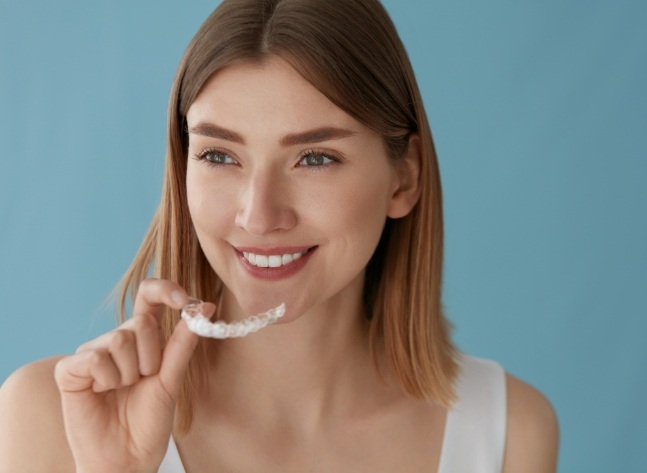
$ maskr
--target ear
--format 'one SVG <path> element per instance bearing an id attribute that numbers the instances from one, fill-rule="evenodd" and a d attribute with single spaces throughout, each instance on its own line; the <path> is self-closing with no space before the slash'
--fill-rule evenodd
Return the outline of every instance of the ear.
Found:
<path id="1" fill-rule="evenodd" d="M 420 186 L 421 154 L 419 134 L 411 134 L 409 138 L 408 148 L 404 157 L 399 160 L 394 164 L 396 176 L 394 185 L 394 189 L 388 209 L 387 215 L 392 218 L 400 218 L 406 216 L 413 208 L 419 200 L 421 191 Z"/>

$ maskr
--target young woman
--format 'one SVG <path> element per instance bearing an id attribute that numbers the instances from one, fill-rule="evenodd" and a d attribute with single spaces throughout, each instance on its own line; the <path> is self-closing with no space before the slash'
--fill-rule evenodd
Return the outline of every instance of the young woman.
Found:
<path id="1" fill-rule="evenodd" d="M 411 67 L 391 21 L 377 0 L 225 0 L 198 31 L 182 60 L 171 94 L 168 124 L 168 149 L 162 201 L 142 246 L 123 282 L 122 308 L 128 292 L 134 295 L 132 315 L 117 329 L 81 346 L 74 355 L 33 363 L 12 374 L 0 391 L 0 472 L 304 472 L 554 472 L 558 432 L 552 407 L 537 390 L 506 374 L 496 363 L 462 355 L 453 347 L 440 306 L 443 236 L 441 190 L 434 145 Z M 286 313 L 277 323 L 241 339 L 211 340 L 192 334 L 178 313 L 192 296 L 205 300 L 204 315 L 230 323 L 285 303 Z"/>

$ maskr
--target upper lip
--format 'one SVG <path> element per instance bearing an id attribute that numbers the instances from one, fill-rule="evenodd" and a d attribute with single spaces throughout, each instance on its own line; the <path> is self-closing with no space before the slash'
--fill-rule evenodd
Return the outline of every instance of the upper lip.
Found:
<path id="1" fill-rule="evenodd" d="M 252 253 L 258 255 L 278 255 L 300 253 L 307 250 L 315 248 L 315 246 L 290 246 L 274 247 L 264 248 L 249 246 L 233 246 L 237 251 L 241 253 Z"/>

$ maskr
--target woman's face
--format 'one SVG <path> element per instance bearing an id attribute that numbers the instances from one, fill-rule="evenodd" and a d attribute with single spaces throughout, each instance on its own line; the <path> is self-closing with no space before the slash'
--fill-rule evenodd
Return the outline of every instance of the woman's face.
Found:
<path id="1" fill-rule="evenodd" d="M 312 308 L 339 309 L 346 303 L 356 303 L 361 297 L 364 269 L 378 243 L 386 217 L 394 212 L 398 181 L 397 172 L 386 155 L 381 137 L 338 108 L 279 57 L 262 64 L 235 64 L 221 71 L 208 81 L 188 111 L 189 149 L 187 172 L 188 205 L 200 244 L 209 262 L 226 286 L 225 299 L 233 295 L 238 307 L 231 305 L 229 317 L 240 317 L 267 310 L 285 301 L 287 309 L 283 321 L 290 321 Z"/>

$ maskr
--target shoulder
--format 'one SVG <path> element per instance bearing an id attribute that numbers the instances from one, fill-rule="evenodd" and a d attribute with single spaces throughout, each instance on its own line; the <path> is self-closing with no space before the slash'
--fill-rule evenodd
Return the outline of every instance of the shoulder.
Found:
<path id="1" fill-rule="evenodd" d="M 0 389 L 0 453 L 0 472 L 8 471 L 22 473 L 47 471 L 52 473 L 57 472 L 74 471 L 73 460 L 66 440 L 61 409 L 59 392 L 54 380 L 54 368 L 60 357 L 54 357 L 31 363 L 17 370 L 5 381 Z"/>
<path id="2" fill-rule="evenodd" d="M 508 374 L 506 378 L 507 390 L 507 429 L 504 465 L 504 473 L 512 472 L 519 473 L 555 473 L 557 466 L 557 459 L 559 436 L 558 422 L 554 409 L 546 397 L 538 390 L 526 383 Z"/>

